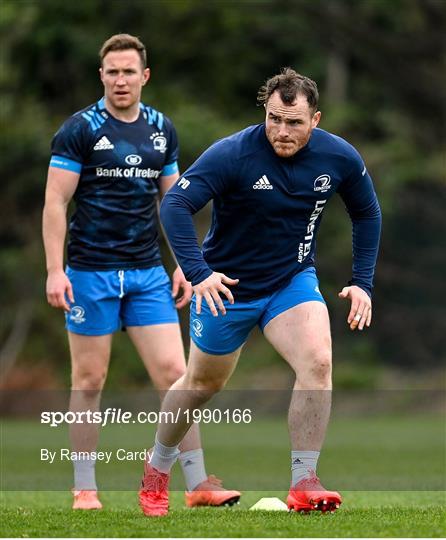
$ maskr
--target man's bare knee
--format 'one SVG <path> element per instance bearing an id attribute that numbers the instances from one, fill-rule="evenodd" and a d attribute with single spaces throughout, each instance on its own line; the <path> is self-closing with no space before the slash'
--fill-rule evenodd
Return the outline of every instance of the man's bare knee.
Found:
<path id="1" fill-rule="evenodd" d="M 175 365 L 173 362 L 165 371 L 163 375 L 163 384 L 164 388 L 169 388 L 182 377 L 185 373 L 185 367 L 181 365 Z"/>
<path id="2" fill-rule="evenodd" d="M 102 370 L 99 372 L 84 371 L 73 372 L 72 379 L 72 390 L 98 392 L 102 391 L 103 387 L 105 383 L 107 373 L 106 370 Z"/>
<path id="3" fill-rule="evenodd" d="M 302 388 L 316 390 L 331 389 L 332 360 L 331 351 L 329 348 L 321 348 L 306 352 L 307 353 L 305 361 L 301 364 L 302 368 L 295 371 L 299 385 Z"/>
<path id="4" fill-rule="evenodd" d="M 97 336 L 88 336 L 73 334 L 69 332 L 69 339 L 71 355 L 72 372 L 71 379 L 71 386 L 72 390 L 88 391 L 93 392 L 100 392 L 104 386 L 107 375 L 111 343 L 111 335 Z"/>
<path id="5" fill-rule="evenodd" d="M 312 377 L 316 384 L 326 387 L 331 381 L 332 363 L 331 358 L 331 354 L 328 350 L 317 355 L 316 355 L 313 361 L 311 368 Z"/>
<path id="6" fill-rule="evenodd" d="M 198 374 L 191 374 L 186 372 L 184 377 L 185 389 L 196 392 L 204 397 L 208 397 L 208 399 L 223 389 L 226 383 L 226 380 L 222 378 L 215 378 L 203 377 Z"/>

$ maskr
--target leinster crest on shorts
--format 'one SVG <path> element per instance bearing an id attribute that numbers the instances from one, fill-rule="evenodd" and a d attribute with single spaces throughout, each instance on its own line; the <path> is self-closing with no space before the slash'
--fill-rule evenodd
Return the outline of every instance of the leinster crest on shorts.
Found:
<path id="1" fill-rule="evenodd" d="M 85 311 L 83 307 L 76 305 L 71 308 L 69 317 L 74 323 L 79 324 L 85 322 Z"/>
<path id="2" fill-rule="evenodd" d="M 192 322 L 192 328 L 194 333 L 196 337 L 202 337 L 203 323 L 198 319 L 193 319 Z"/>

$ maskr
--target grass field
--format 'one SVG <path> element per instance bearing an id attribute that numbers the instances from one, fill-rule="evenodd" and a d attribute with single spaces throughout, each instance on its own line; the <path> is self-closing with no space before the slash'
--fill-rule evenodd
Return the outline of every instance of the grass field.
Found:
<path id="1" fill-rule="evenodd" d="M 188 537 L 395 537 L 441 537 L 446 535 L 444 501 L 444 495 L 437 492 L 343 492 L 344 502 L 340 510 L 333 515 L 316 513 L 306 516 L 284 512 L 267 512 L 251 511 L 247 509 L 263 495 L 286 496 L 286 492 L 268 493 L 249 492 L 244 494 L 241 505 L 233 508 L 197 509 L 184 509 L 182 492 L 171 493 L 171 513 L 165 518 L 145 518 L 137 506 L 136 493 L 124 492 L 104 492 L 102 498 L 105 508 L 95 512 L 74 512 L 69 510 L 71 499 L 70 493 L 52 492 L 7 492 L 2 495 L 2 536 L 19 537 Z"/>
<path id="2" fill-rule="evenodd" d="M 66 445 L 66 429 L 42 431 L 42 427 L 31 422 L 2 422 L 1 501 L 1 536 L 22 537 L 42 536 L 47 537 L 195 537 L 420 537 L 441 537 L 446 535 L 445 490 L 445 431 L 443 419 L 439 416 L 407 417 L 334 418 L 331 424 L 318 471 L 326 487 L 340 490 L 345 498 L 341 509 L 333 515 L 316 513 L 306 516 L 281 512 L 256 512 L 248 510 L 260 497 L 277 496 L 285 500 L 289 478 L 289 452 L 285 422 L 277 419 L 261 419 L 250 426 L 218 425 L 203 426 L 208 471 L 223 477 L 227 486 L 243 490 L 242 504 L 233 508 L 185 509 L 181 490 L 171 492 L 171 511 L 168 517 L 152 519 L 144 517 L 137 506 L 137 489 L 142 467 L 140 462 L 99 464 L 98 477 L 104 509 L 97 512 L 74 512 L 70 511 L 71 464 L 58 462 L 53 464 L 41 463 L 37 456 L 41 447 L 55 448 Z M 119 426 L 113 426 L 101 435 L 101 448 L 116 449 L 122 447 L 139 449 L 153 437 L 144 426 L 133 426 L 131 433 L 124 433 Z M 171 483 L 176 490 L 183 489 L 181 476 L 177 470 Z"/>

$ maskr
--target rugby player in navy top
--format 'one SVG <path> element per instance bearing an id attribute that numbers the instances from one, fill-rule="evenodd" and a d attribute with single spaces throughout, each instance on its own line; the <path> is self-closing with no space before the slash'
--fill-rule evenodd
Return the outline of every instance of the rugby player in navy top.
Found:
<path id="1" fill-rule="evenodd" d="M 178 261 L 194 290 L 190 319 L 191 351 L 186 373 L 172 386 L 163 402 L 162 410 L 168 412 L 198 408 L 225 385 L 235 367 L 243 345 L 253 327 L 258 324 L 267 339 L 295 372 L 296 378 L 289 411 L 289 429 L 291 440 L 291 486 L 287 501 L 289 508 L 296 511 L 336 510 L 341 503 L 340 493 L 324 489 L 316 475 L 317 463 L 329 418 L 331 403 L 331 368 L 332 358 L 329 314 L 319 286 L 314 264 L 315 239 L 324 209 L 330 197 L 336 192 L 342 197 L 353 224 L 353 265 L 351 281 L 338 295 L 351 303 L 347 321 L 352 330 L 371 326 L 371 289 L 380 236 L 381 213 L 371 179 L 359 153 L 343 139 L 318 128 L 320 117 L 317 85 L 311 80 L 287 68 L 269 80 L 259 93 L 259 102 L 265 106 L 265 123 L 249 127 L 214 144 L 191 166 L 164 198 L 161 209 L 161 219 Z M 143 508 L 157 508 L 157 514 L 166 513 L 169 472 L 177 453 L 176 446 L 190 427 L 191 415 L 181 414 L 176 424 L 159 423 L 152 460 L 146 464 L 140 499 Z M 198 245 L 191 217 L 211 199 L 213 203 L 212 224 L 201 250 Z"/>
<path id="2" fill-rule="evenodd" d="M 139 39 L 127 34 L 118 34 L 105 41 L 100 52 L 100 74 L 105 96 L 96 103 L 75 114 L 64 123 L 53 139 L 43 216 L 43 234 L 48 274 L 46 290 L 50 306 L 65 309 L 72 365 L 72 389 L 70 407 L 72 411 L 99 410 L 101 392 L 107 375 L 113 332 L 124 326 L 141 357 L 154 384 L 161 394 L 185 372 L 185 360 L 176 308 L 183 308 L 190 300 L 192 289 L 179 266 L 174 273 L 172 287 L 161 261 L 157 232 L 157 201 L 178 179 L 178 149 L 176 132 L 171 121 L 160 112 L 140 102 L 142 89 L 150 77 L 145 48 Z M 187 483 L 186 503 L 191 506 L 198 504 L 218 505 L 238 500 L 240 492 L 225 490 L 213 476 L 206 476 L 198 427 L 194 426 L 181 443 L 179 457 Z M 71 425 L 70 436 L 73 451 L 89 453 L 88 459 L 74 460 L 74 509 L 96 509 L 102 507 L 97 495 L 94 453 L 98 443 L 98 424 L 79 423 Z M 69 224 L 68 264 L 65 270 L 63 265 L 67 207 L 72 197 L 77 205 Z"/>

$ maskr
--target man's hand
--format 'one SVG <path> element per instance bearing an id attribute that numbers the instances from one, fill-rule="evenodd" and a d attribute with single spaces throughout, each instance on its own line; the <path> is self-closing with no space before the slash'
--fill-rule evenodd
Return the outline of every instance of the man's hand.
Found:
<path id="1" fill-rule="evenodd" d="M 360 329 L 358 330 L 363 330 L 365 324 L 368 328 L 371 324 L 372 314 L 371 299 L 365 291 L 359 287 L 352 285 L 354 286 L 344 287 L 338 296 L 341 298 L 349 298 L 351 301 L 351 308 L 347 320 L 351 330 Z"/>
<path id="2" fill-rule="evenodd" d="M 226 310 L 219 294 L 220 292 L 226 296 L 230 304 L 234 304 L 234 299 L 232 293 L 224 284 L 233 285 L 237 285 L 240 279 L 232 279 L 228 277 L 223 273 L 213 272 L 209 277 L 193 287 L 196 297 L 196 313 L 200 315 L 203 296 L 206 301 L 214 317 L 218 317 L 218 312 L 215 305 L 216 304 L 223 315 L 226 315 Z"/>
<path id="3" fill-rule="evenodd" d="M 172 297 L 176 299 L 175 301 L 177 309 L 181 309 L 189 303 L 191 299 L 193 290 L 191 283 L 187 281 L 181 268 L 178 266 L 174 272 L 172 276 Z M 178 298 L 176 298 L 181 288 L 183 290 L 183 294 Z"/>
<path id="4" fill-rule="evenodd" d="M 66 300 L 66 295 L 70 302 L 74 303 L 73 289 L 70 281 L 63 270 L 56 270 L 48 273 L 46 288 L 47 301 L 52 307 L 61 308 L 68 312 L 70 311 L 70 307 Z"/>

